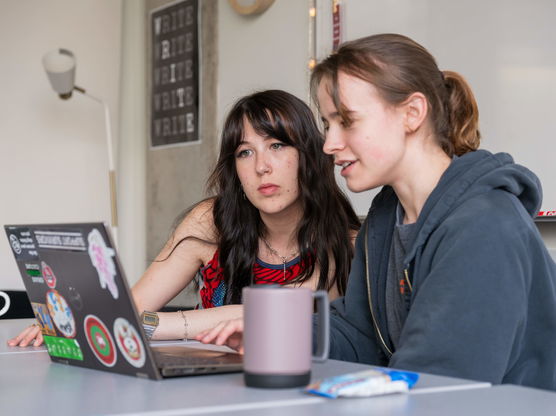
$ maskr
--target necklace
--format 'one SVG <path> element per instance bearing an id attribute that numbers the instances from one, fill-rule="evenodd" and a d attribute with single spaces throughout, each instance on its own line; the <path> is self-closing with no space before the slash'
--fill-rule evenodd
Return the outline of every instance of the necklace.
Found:
<path id="1" fill-rule="evenodd" d="M 293 258 L 297 255 L 298 251 L 297 250 L 292 252 L 289 256 L 283 256 L 278 253 L 270 244 L 264 237 L 261 237 L 266 246 L 271 253 L 282 260 L 284 277 L 284 281 L 286 281 L 286 264 L 287 260 Z"/>

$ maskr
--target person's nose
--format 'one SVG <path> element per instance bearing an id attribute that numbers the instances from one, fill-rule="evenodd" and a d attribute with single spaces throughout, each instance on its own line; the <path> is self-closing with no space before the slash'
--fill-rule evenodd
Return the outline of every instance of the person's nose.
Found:
<path id="1" fill-rule="evenodd" d="M 345 148 L 345 144 L 343 139 L 342 139 L 341 135 L 329 130 L 325 136 L 325 140 L 323 146 L 323 151 L 327 154 L 332 155 Z"/>
<path id="2" fill-rule="evenodd" d="M 256 170 L 259 175 L 263 175 L 271 172 L 271 165 L 266 155 L 264 154 L 259 154 L 257 157 Z"/>

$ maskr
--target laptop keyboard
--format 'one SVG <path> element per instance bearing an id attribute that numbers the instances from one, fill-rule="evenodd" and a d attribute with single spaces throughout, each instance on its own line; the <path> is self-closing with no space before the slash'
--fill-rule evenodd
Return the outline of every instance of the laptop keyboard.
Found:
<path id="1" fill-rule="evenodd" d="M 218 365 L 241 365 L 243 361 L 243 357 L 238 354 L 218 351 L 214 351 L 206 349 L 175 347 L 155 347 L 153 350 L 155 360 L 160 367 L 177 366 L 181 366 L 202 367 Z"/>
<path id="2" fill-rule="evenodd" d="M 153 351 L 155 361 L 161 373 L 165 377 L 171 377 L 185 375 L 237 372 L 242 370 L 242 356 L 234 354 L 225 353 L 213 354 L 209 354 L 205 357 L 198 353 L 183 355 L 167 353 L 157 351 Z"/>

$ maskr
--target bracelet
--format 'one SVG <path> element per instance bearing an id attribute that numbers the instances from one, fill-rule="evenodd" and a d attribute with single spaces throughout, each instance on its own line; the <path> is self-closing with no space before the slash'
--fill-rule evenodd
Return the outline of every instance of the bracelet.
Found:
<path id="1" fill-rule="evenodd" d="M 187 340 L 188 338 L 188 323 L 187 319 L 183 310 L 179 310 L 180 313 L 184 321 L 184 340 Z"/>

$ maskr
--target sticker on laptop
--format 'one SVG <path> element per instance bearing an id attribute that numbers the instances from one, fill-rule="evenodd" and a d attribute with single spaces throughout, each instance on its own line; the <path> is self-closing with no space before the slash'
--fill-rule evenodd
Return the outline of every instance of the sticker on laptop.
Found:
<path id="1" fill-rule="evenodd" d="M 41 260 L 41 268 L 43 277 L 48 287 L 53 288 L 55 288 L 56 284 L 56 277 L 53 272 L 51 267 L 45 262 Z"/>
<path id="2" fill-rule="evenodd" d="M 75 287 L 69 285 L 68 290 L 68 298 L 73 307 L 78 310 L 82 310 L 83 306 L 83 302 L 80 294 Z"/>
<path id="3" fill-rule="evenodd" d="M 46 304 L 32 302 L 31 304 L 36 318 L 39 325 L 41 329 L 42 335 L 56 336 L 56 332 L 51 318 L 48 311 Z"/>
<path id="4" fill-rule="evenodd" d="M 9 226 L 6 230 L 11 248 L 15 256 L 17 261 L 38 261 L 38 255 L 35 241 L 31 232 L 28 228 L 15 226 Z"/>
<path id="5" fill-rule="evenodd" d="M 31 279 L 32 283 L 39 283 L 44 284 L 45 282 L 43 276 L 42 277 L 41 267 L 39 264 L 30 262 L 26 262 L 24 265 L 26 273 Z"/>
<path id="6" fill-rule="evenodd" d="M 51 316 L 58 331 L 68 338 L 73 338 L 76 334 L 76 327 L 74 318 L 71 310 L 63 296 L 57 291 L 51 288 L 46 295 L 46 302 L 50 316 Z"/>
<path id="7" fill-rule="evenodd" d="M 118 288 L 115 281 L 116 273 L 116 268 L 113 258 L 115 255 L 115 251 L 111 248 L 107 246 L 101 234 L 97 229 L 93 229 L 88 236 L 88 240 L 89 246 L 88 251 L 91 261 L 97 272 L 99 278 L 100 284 L 103 289 L 107 288 L 115 300 L 118 298 Z"/>
<path id="8" fill-rule="evenodd" d="M 115 365 L 117 358 L 117 353 L 114 341 L 106 326 L 97 316 L 89 314 L 84 318 L 84 325 L 85 335 L 89 346 L 97 359 L 104 365 L 108 367 L 111 367 Z"/>
<path id="9" fill-rule="evenodd" d="M 46 345 L 48 352 L 51 356 L 76 360 L 83 361 L 83 354 L 78 342 L 76 339 L 71 339 L 59 337 L 44 336 L 44 341 Z"/>
<path id="10" fill-rule="evenodd" d="M 9 236 L 9 240 L 13 250 L 16 255 L 17 255 L 21 254 L 22 250 L 21 244 L 19 241 L 19 240 L 15 234 L 10 234 Z"/>
<path id="11" fill-rule="evenodd" d="M 142 368 L 146 360 L 146 352 L 139 334 L 136 329 L 132 326 L 128 320 L 120 317 L 115 320 L 114 325 L 114 336 L 119 349 L 124 358 L 133 366 L 137 368 Z"/>

